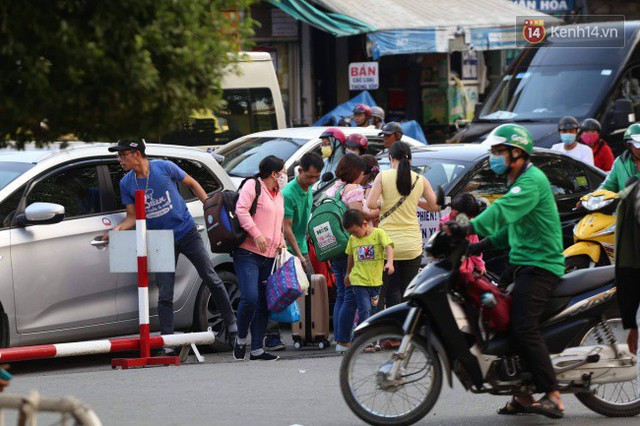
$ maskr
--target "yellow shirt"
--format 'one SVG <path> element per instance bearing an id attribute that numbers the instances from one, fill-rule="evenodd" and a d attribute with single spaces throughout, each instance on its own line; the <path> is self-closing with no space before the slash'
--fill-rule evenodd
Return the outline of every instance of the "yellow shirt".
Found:
<path id="1" fill-rule="evenodd" d="M 379 227 L 384 229 L 394 243 L 394 260 L 410 260 L 422 255 L 422 235 L 417 214 L 418 203 L 424 190 L 424 182 L 420 177 L 414 188 L 399 208 L 379 223 Z M 402 196 L 398 191 L 396 185 L 397 170 L 392 169 L 381 172 L 382 194 L 381 216 L 393 208 Z M 415 182 L 417 174 L 411 170 L 411 183 Z"/>
<path id="2" fill-rule="evenodd" d="M 350 285 L 357 286 L 377 287 L 382 285 L 382 281 L 384 265 L 385 247 L 393 244 L 385 232 L 385 231 L 379 228 L 373 228 L 373 232 L 368 236 L 362 238 L 358 238 L 353 235 L 350 236 L 345 253 L 353 257 L 354 264 L 349 275 Z"/>

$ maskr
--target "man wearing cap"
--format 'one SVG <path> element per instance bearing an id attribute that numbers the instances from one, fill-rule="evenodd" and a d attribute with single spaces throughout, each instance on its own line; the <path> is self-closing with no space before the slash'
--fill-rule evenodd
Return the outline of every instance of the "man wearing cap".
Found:
<path id="1" fill-rule="evenodd" d="M 628 127 L 624 135 L 624 141 L 628 149 L 615 160 L 611 170 L 600 188 L 614 192 L 618 192 L 623 190 L 628 179 L 633 176 L 640 178 L 640 123 L 635 123 Z"/>
<path id="2" fill-rule="evenodd" d="M 195 267 L 198 273 L 211 292 L 214 301 L 221 313 L 228 328 L 230 343 L 234 340 L 237 333 L 236 319 L 224 285 L 216 273 L 203 241 L 178 189 L 178 183 L 184 184 L 204 203 L 208 196 L 200 184 L 171 161 L 161 160 L 149 161 L 145 155 L 145 140 L 120 140 L 118 144 L 109 148 L 109 152 L 116 152 L 121 166 L 127 173 L 120 182 L 121 201 L 126 207 L 126 216 L 123 222 L 112 229 L 116 231 L 134 228 L 136 223 L 135 210 L 135 190 L 144 190 L 146 195 L 146 219 L 148 230 L 172 230 L 174 234 L 175 251 L 176 257 L 181 253 L 186 256 Z M 159 291 L 158 300 L 158 312 L 162 334 L 174 334 L 173 298 L 175 273 L 157 273 L 156 278 Z M 163 348 L 161 354 L 170 355 L 175 352 L 170 348 Z"/>
<path id="3" fill-rule="evenodd" d="M 395 142 L 400 141 L 403 135 L 402 129 L 399 123 L 395 122 L 389 122 L 384 125 L 378 135 L 383 137 L 384 148 L 386 152 Z"/>

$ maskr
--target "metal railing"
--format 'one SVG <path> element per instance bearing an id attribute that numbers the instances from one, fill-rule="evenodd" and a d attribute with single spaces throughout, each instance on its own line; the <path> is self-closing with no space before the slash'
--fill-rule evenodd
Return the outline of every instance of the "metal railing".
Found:
<path id="1" fill-rule="evenodd" d="M 10 395 L 0 395 L 0 426 L 5 426 L 4 413 L 6 409 L 14 410 L 18 410 L 18 420 L 17 425 L 24 426 L 36 426 L 38 412 L 60 413 L 61 419 L 57 424 L 64 426 L 71 424 L 87 426 L 103 426 L 100 420 L 93 410 L 80 401 L 73 397 L 57 398 L 49 398 L 43 397 L 36 391 L 32 391 L 28 396 Z M 68 422 L 73 419 L 73 423 Z"/>

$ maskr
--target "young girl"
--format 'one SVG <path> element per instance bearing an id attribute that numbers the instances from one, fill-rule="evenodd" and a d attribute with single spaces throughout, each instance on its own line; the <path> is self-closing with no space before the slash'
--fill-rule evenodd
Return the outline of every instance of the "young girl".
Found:
<path id="1" fill-rule="evenodd" d="M 455 197 L 451 203 L 451 212 L 440 219 L 440 227 L 450 221 L 455 220 L 455 219 L 459 213 L 465 213 L 470 219 L 476 216 L 480 213 L 480 208 L 474 196 L 468 193 L 464 193 Z M 485 263 L 483 260 L 483 255 L 480 254 L 475 256 L 469 256 L 461 265 L 460 270 L 464 272 L 474 272 L 483 275 L 486 271 Z M 475 234 L 467 235 L 470 244 L 479 243 L 479 237 Z"/>

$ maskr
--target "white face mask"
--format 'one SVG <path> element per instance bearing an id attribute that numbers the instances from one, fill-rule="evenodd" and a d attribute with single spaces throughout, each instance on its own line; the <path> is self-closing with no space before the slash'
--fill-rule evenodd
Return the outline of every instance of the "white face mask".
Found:
<path id="1" fill-rule="evenodd" d="M 277 180 L 278 186 L 281 190 L 282 189 L 287 185 L 288 181 L 288 177 L 286 173 L 282 173 L 278 176 Z"/>

